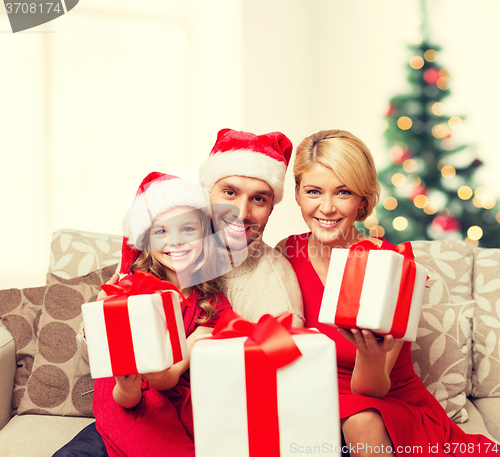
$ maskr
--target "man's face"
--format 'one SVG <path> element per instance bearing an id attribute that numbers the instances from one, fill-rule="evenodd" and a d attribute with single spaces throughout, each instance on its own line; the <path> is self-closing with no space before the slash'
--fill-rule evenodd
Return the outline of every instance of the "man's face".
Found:
<path id="1" fill-rule="evenodd" d="M 214 185 L 209 196 L 213 210 L 212 216 L 215 232 L 224 231 L 225 243 L 230 249 L 243 249 L 262 234 L 273 208 L 273 190 L 267 183 L 259 179 L 239 176 L 231 176 L 219 180 Z"/>

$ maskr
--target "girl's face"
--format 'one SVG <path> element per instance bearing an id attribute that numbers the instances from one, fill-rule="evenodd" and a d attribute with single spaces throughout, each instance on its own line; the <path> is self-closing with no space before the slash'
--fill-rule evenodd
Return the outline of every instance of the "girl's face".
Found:
<path id="1" fill-rule="evenodd" d="M 356 240 L 358 233 L 354 225 L 359 209 L 366 205 L 365 199 L 351 191 L 337 176 L 331 169 L 318 163 L 312 168 L 301 176 L 300 188 L 295 191 L 296 200 L 301 209 L 302 215 L 313 235 L 317 240 L 325 244 L 346 247 Z"/>
<path id="2" fill-rule="evenodd" d="M 150 233 L 150 243 L 152 254 L 159 262 L 170 270 L 174 270 L 177 274 L 188 272 L 191 267 L 201 254 L 203 246 L 203 229 L 201 221 L 197 211 L 191 207 L 178 207 L 165 212 L 156 219 Z"/>

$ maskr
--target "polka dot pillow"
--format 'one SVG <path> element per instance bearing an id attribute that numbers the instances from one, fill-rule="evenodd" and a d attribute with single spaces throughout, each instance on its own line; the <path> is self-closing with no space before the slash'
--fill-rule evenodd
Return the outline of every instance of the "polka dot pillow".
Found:
<path id="1" fill-rule="evenodd" d="M 77 336 L 82 319 L 81 314 L 81 304 L 95 300 L 101 284 L 107 281 L 114 273 L 117 266 L 113 265 L 82 277 L 71 279 L 63 279 L 50 273 L 47 276 L 47 285 L 43 288 L 37 288 L 38 292 L 44 291 L 42 304 L 32 304 L 27 307 L 17 308 L 11 313 L 3 317 L 3 321 L 13 334 L 16 344 L 16 353 L 19 367 L 15 382 L 13 406 L 16 414 L 37 414 L 83 416 L 92 417 L 93 381 L 90 376 L 90 369 L 80 350 Z M 25 325 L 26 336 L 16 338 L 17 329 L 8 323 L 21 318 L 32 322 L 30 329 Z M 23 352 L 29 352 L 30 362 L 21 367 L 18 362 L 24 360 Z M 29 344 L 19 348 L 28 338 L 31 334 Z"/>

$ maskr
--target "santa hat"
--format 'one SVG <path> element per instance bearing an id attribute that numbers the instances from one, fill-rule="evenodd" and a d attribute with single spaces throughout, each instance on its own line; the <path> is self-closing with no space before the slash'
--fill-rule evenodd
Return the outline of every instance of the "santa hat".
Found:
<path id="1" fill-rule="evenodd" d="M 206 209 L 206 202 L 200 185 L 176 176 L 151 171 L 142 181 L 123 221 L 123 229 L 124 237 L 122 247 L 122 259 L 120 273 L 129 273 L 130 266 L 136 261 L 144 247 L 145 235 L 158 216 L 175 207 L 187 206 L 199 209 Z"/>
<path id="2" fill-rule="evenodd" d="M 208 159 L 203 163 L 200 169 L 200 180 L 204 188 L 209 192 L 217 181 L 228 176 L 242 176 L 260 179 L 266 182 L 274 191 L 274 204 L 282 201 L 285 175 L 292 151 L 292 143 L 283 133 L 276 132 L 260 135 L 228 129 L 218 131 L 217 139 Z"/>

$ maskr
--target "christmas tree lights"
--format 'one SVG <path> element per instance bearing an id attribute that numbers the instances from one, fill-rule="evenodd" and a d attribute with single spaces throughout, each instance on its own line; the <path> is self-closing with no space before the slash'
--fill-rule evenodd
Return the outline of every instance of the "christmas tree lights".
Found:
<path id="1" fill-rule="evenodd" d="M 382 188 L 382 197 L 376 213 L 358 226 L 374 236 L 386 236 L 393 244 L 411 240 L 434 239 L 464 240 L 472 244 L 487 247 L 500 247 L 500 211 L 495 197 L 483 186 L 475 185 L 473 175 L 483 162 L 474 157 L 469 145 L 458 144 L 454 134 L 463 126 L 463 116 L 449 114 L 444 100 L 450 93 L 450 73 L 440 62 L 440 47 L 430 42 L 426 29 L 425 1 L 423 0 L 422 40 L 414 35 L 409 46 L 410 56 L 407 65 L 411 92 L 392 97 L 385 115 L 385 134 L 390 162 L 378 175 Z"/>

